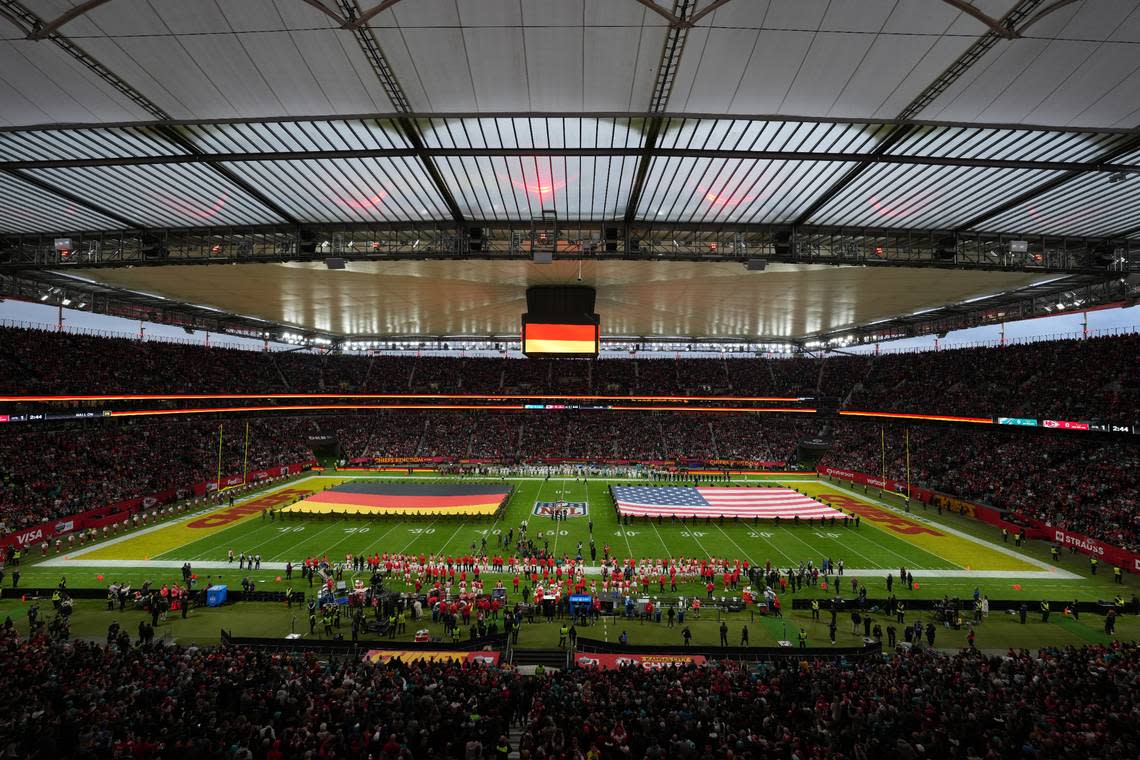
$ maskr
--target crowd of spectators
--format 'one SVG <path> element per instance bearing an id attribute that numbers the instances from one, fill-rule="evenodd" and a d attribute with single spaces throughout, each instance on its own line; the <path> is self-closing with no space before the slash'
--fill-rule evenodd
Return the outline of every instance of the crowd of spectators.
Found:
<path id="1" fill-rule="evenodd" d="M 794 662 L 748 668 L 725 663 L 701 669 L 569 670 L 545 678 L 533 701 L 528 718 L 528 730 L 520 745 L 525 759 L 580 757 L 592 751 L 599 757 L 678 758 L 837 758 L 948 759 L 1134 757 L 1140 752 L 1140 703 L 1136 693 L 1140 670 L 1140 652 L 1135 645 L 1040 651 L 1036 658 L 1024 652 L 996 658 L 967 653 L 951 657 L 919 650 L 884 659 L 855 662 Z"/>
<path id="2" fill-rule="evenodd" d="M 7 427 L 0 439 L 0 533 L 137 497 L 148 496 L 171 489 L 187 489 L 218 474 L 219 422 L 168 421 L 148 422 L 138 421 L 128 424 L 104 423 L 41 429 L 29 425 Z M 312 459 L 307 439 L 314 422 L 303 418 L 269 418 L 250 421 L 248 455 L 244 420 L 228 420 L 222 423 L 222 470 L 225 475 Z"/>
<path id="3" fill-rule="evenodd" d="M 128 640 L 108 646 L 83 642 L 20 641 L 7 630 L 0 637 L 5 665 L 5 682 L 0 713 L 0 755 L 34 760 L 115 758 L 185 760 L 228 758 L 236 760 L 289 760 L 305 758 L 374 758 L 386 760 L 491 757 L 527 687 L 511 671 L 439 662 L 375 667 L 356 656 L 339 660 L 238 648 L 204 649 L 145 645 L 133 648 Z"/>
<path id="4" fill-rule="evenodd" d="M 825 396 L 853 409 L 1110 421 L 1128 424 L 1140 423 L 1140 335 L 906 354 L 834 357 L 562 360 L 263 352 L 0 327 L 0 394 L 379 392 L 751 395 Z M 806 416 L 672 413 L 621 414 L 596 410 L 534 413 L 455 411 L 408 411 L 340 417 L 319 422 L 324 433 L 336 433 L 341 458 L 424 457 L 537 460 L 550 458 L 662 460 L 713 459 L 786 462 L 795 460 L 797 442 L 818 432 L 818 423 Z M 1140 546 L 1134 506 L 1140 490 L 1136 449 L 1102 442 L 994 431 L 914 427 L 911 431 L 911 480 L 1130 547 Z M 7 528 L 197 481 L 216 470 L 215 423 L 181 422 L 43 430 L 15 427 L 0 440 L 0 515 Z M 269 464 L 309 457 L 305 433 L 313 422 L 268 419 L 256 422 L 252 459 Z M 878 436 L 853 423 L 843 423 L 827 463 L 877 473 L 885 467 Z M 906 477 L 902 430 L 888 426 L 886 466 L 889 476 Z M 238 423 L 227 428 L 226 470 L 240 451 Z"/>
<path id="5" fill-rule="evenodd" d="M 602 411 L 484 412 L 473 410 L 424 411 L 411 410 L 329 416 L 271 416 L 204 421 L 164 418 L 141 418 L 125 423 L 103 421 L 59 426 L 51 423 L 12 424 L 0 438 L 0 533 L 127 500 L 185 488 L 218 475 L 218 429 L 223 428 L 221 472 L 226 475 L 315 459 L 314 446 L 323 439 L 336 446 L 337 460 L 353 462 L 416 457 L 534 462 L 552 459 L 602 460 L 617 459 L 750 459 L 787 464 L 795 462 L 796 444 L 805 427 L 771 415 L 735 415 L 710 418 L 704 415 L 667 412 L 627 413 Z M 245 438 L 247 420 L 249 424 L 248 457 Z"/>
<path id="6" fill-rule="evenodd" d="M 8 394 L 178 393 L 385 392 L 452 393 L 518 393 L 632 395 L 647 394 L 819 396 L 837 399 L 849 408 L 974 416 L 1018 416 L 1059 419 L 1092 419 L 1132 424 L 1140 420 L 1140 334 L 984 348 L 821 358 L 801 357 L 686 359 L 525 360 L 498 358 L 318 354 L 303 352 L 264 352 L 90 336 L 69 333 L 0 328 L 6 351 L 0 358 L 0 392 Z"/>
<path id="7" fill-rule="evenodd" d="M 707 415 L 680 412 L 552 411 L 518 412 L 453 410 L 445 411 L 406 411 L 339 417 L 328 426 L 337 428 L 341 459 L 349 461 L 374 457 L 434 457 L 536 461 L 556 459 L 676 461 L 724 459 L 788 464 L 795 461 L 798 441 L 812 429 L 811 421 L 772 415 L 723 414 Z"/>
<path id="8" fill-rule="evenodd" d="M 1021 344 L 997 348 L 972 348 L 916 353 L 886 354 L 867 360 L 867 370 L 850 390 L 849 408 L 879 411 L 900 411 L 969 416 L 998 416 L 1069 420 L 1099 420 L 1133 424 L 1140 422 L 1140 333 L 1120 336 Z"/>
<path id="9" fill-rule="evenodd" d="M 81 758 L 288 760 L 307 758 L 350 758 L 384 760 L 505 757 L 516 750 L 521 760 L 641 758 L 834 758 L 951 759 L 1134 757 L 1140 755 L 1140 650 L 1133 644 L 1011 652 L 997 658 L 970 651 L 953 656 L 918 648 L 880 658 L 849 661 L 801 659 L 757 665 L 714 660 L 706 667 L 571 669 L 527 677 L 508 667 L 424 661 L 372 664 L 354 656 L 325 658 L 233 647 L 208 649 L 132 643 L 124 636 L 108 646 L 80 641 L 21 640 L 7 627 L 0 635 L 6 668 L 0 720 L 0 749 L 7 758 Z M 516 747 L 508 738 L 514 725 L 522 726 Z"/>
<path id="10" fill-rule="evenodd" d="M 910 482 L 994 506 L 1088 535 L 1127 549 L 1140 550 L 1140 449 L 1140 445 L 1114 440 L 1086 440 L 1079 434 L 1041 434 L 1021 428 L 977 430 L 973 428 L 926 425 L 898 426 L 846 421 L 837 427 L 834 445 L 823 464 L 906 481 L 909 447 Z"/>

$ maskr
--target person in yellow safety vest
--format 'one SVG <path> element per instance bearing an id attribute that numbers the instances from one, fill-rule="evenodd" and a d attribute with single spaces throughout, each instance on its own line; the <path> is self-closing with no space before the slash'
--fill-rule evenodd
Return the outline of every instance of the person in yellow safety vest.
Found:
<path id="1" fill-rule="evenodd" d="M 559 630 L 559 641 L 558 646 L 561 648 L 565 648 L 567 635 L 568 635 L 568 628 L 564 623 Z"/>
<path id="2" fill-rule="evenodd" d="M 1122 584 L 1122 568 L 1119 566 L 1114 566 L 1114 582 L 1118 584 Z"/>
<path id="3" fill-rule="evenodd" d="M 1117 594 L 1114 599 L 1114 606 L 1118 614 L 1123 614 L 1125 605 L 1125 601 L 1122 595 Z"/>
<path id="4" fill-rule="evenodd" d="M 816 621 L 820 620 L 820 605 L 818 599 L 813 599 L 811 603 L 812 619 Z"/>
<path id="5" fill-rule="evenodd" d="M 407 610 L 402 608 L 398 613 L 397 618 L 398 622 L 398 626 L 397 630 L 401 633 L 406 632 L 406 628 Z"/>
<path id="6" fill-rule="evenodd" d="M 798 637 L 799 648 L 806 649 L 807 643 L 807 633 L 805 629 L 801 627 L 799 632 Z"/>
<path id="7" fill-rule="evenodd" d="M 542 664 L 538 664 L 535 668 L 534 675 L 538 677 L 541 677 L 545 675 L 545 668 Z"/>
<path id="8" fill-rule="evenodd" d="M 1090 558 L 1090 571 L 1092 575 L 1096 575 L 1099 563 L 1099 561 L 1095 556 Z"/>
<path id="9" fill-rule="evenodd" d="M 1047 623 L 1049 618 L 1050 611 L 1050 607 L 1048 602 L 1043 599 L 1040 605 L 1041 615 L 1041 620 L 1043 623 Z"/>

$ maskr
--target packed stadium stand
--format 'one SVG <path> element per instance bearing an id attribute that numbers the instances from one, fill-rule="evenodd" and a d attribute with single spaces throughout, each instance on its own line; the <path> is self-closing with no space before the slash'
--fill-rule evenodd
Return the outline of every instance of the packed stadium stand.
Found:
<path id="1" fill-rule="evenodd" d="M 0 391 L 12 394 L 121 393 L 250 393 L 418 392 L 626 394 L 831 395 L 852 409 L 980 416 L 992 414 L 1129 421 L 1140 416 L 1140 336 L 1133 335 L 930 352 L 823 358 L 629 359 L 542 362 L 487 358 L 324 355 L 241 350 L 8 328 L 0 331 L 8 350 L 1 358 Z M 814 421 L 781 415 L 689 415 L 677 412 L 651 412 L 635 427 L 614 412 L 524 414 L 471 411 L 409 411 L 330 418 L 255 418 L 248 468 L 312 460 L 306 437 L 323 429 L 335 431 L 342 461 L 407 457 L 621 460 L 754 460 L 782 467 L 795 465 L 797 443 L 820 429 Z M 1140 540 L 1135 504 L 1140 492 L 1136 449 L 1106 442 L 916 425 L 909 429 L 911 481 L 1131 547 Z M 109 428 L 15 429 L 0 442 L 4 524 L 11 528 L 201 481 L 216 468 L 217 423 L 201 421 L 141 422 Z M 904 429 L 846 421 L 833 426 L 835 438 L 823 464 L 905 480 Z M 224 472 L 241 470 L 244 427 L 239 420 L 225 427 Z M 58 476 L 44 481 L 45 466 Z"/>
<path id="2" fill-rule="evenodd" d="M 1123 760 L 1140 758 L 1140 207 L 1140 1 L 1082 0 L 0 0 L 0 760 Z"/>
<path id="3" fill-rule="evenodd" d="M 328 662 L 309 656 L 253 650 L 136 646 L 125 629 L 110 643 L 22 641 L 7 631 L 0 633 L 6 671 L 0 733 L 9 756 L 32 758 L 168 758 L 176 760 L 218 757 L 276 760 L 308 758 L 505 758 L 509 750 L 526 759 L 640 757 L 650 758 L 849 757 L 984 759 L 1018 757 L 1134 757 L 1140 747 L 1135 689 L 1140 673 L 1140 656 L 1135 644 L 1014 652 L 1000 658 L 967 653 L 950 657 L 917 649 L 893 659 L 851 662 L 789 662 L 750 668 L 729 661 L 702 668 L 570 670 L 535 679 L 501 667 L 421 662 L 380 667 L 351 658 Z"/>
<path id="4" fill-rule="evenodd" d="M 519 393 L 557 395 L 673 395 L 834 397 L 852 409 L 974 416 L 1020 416 L 1133 422 L 1140 414 L 1140 334 L 1073 340 L 1046 341 L 998 347 L 822 358 L 608 359 L 571 361 L 384 355 L 365 356 L 238 350 L 43 331 L 2 328 L 0 338 L 9 350 L 0 360 L 0 394 L 215 393 Z"/>

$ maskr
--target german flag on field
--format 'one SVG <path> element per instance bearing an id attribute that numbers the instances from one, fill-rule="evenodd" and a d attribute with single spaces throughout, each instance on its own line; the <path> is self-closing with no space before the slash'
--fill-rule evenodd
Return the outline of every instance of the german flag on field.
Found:
<path id="1" fill-rule="evenodd" d="M 471 515 L 494 515 L 510 496 L 511 488 L 505 485 L 347 482 L 315 494 L 285 509 L 289 512 L 322 513 L 355 513 L 379 515 L 407 513 Z"/>

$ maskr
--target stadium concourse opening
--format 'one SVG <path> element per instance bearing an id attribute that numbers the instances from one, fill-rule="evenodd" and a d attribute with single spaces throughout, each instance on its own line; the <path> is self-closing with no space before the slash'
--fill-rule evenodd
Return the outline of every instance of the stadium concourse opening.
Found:
<path id="1" fill-rule="evenodd" d="M 34 760 L 514 760 L 830 760 L 1063 760 L 1140 756 L 1140 126 L 1140 4 L 1115 0 L 557 0 L 301 0 L 186 2 L 0 0 L 0 707 L 0 757 Z"/>

